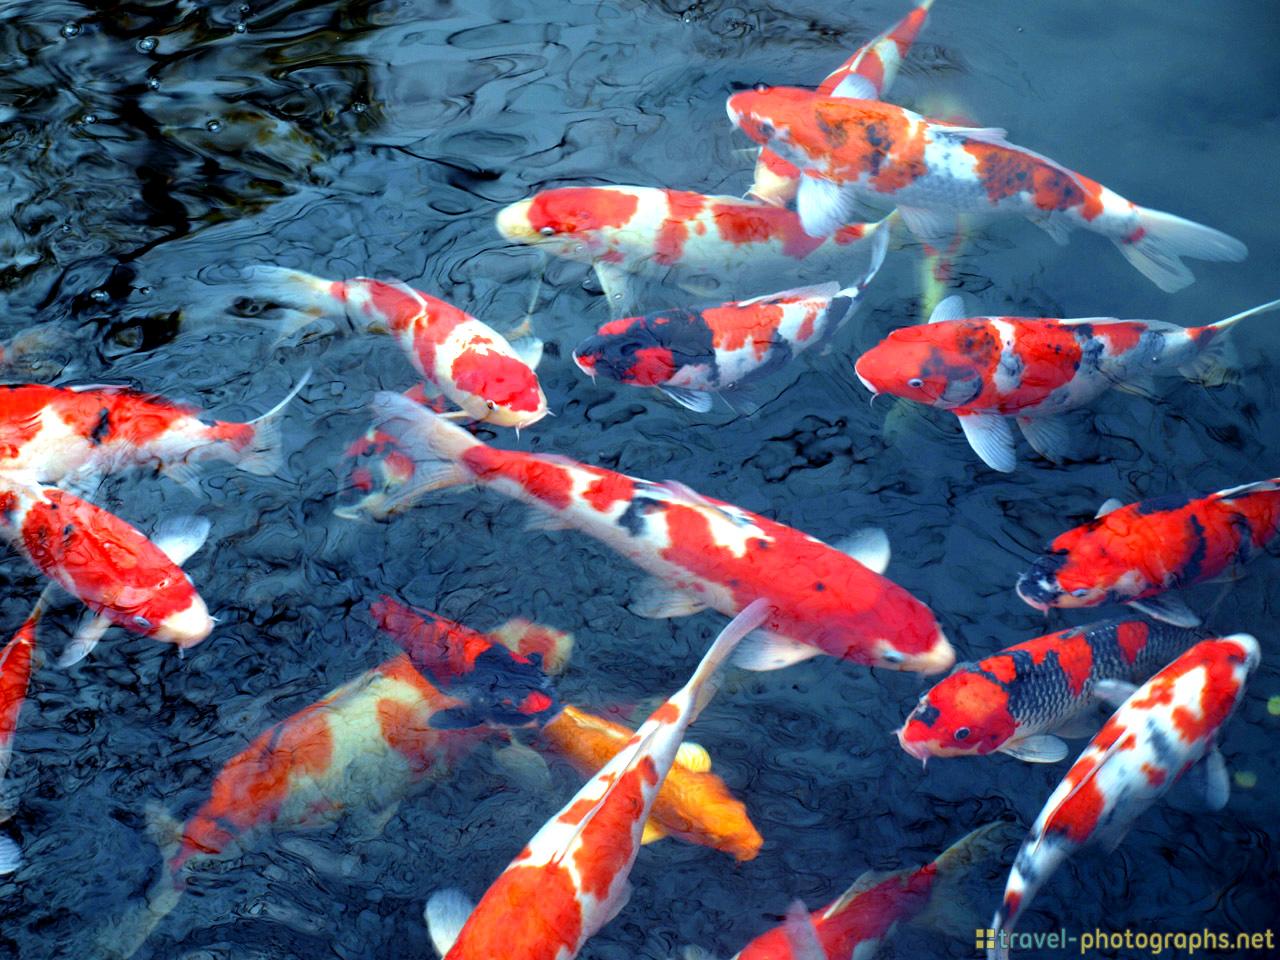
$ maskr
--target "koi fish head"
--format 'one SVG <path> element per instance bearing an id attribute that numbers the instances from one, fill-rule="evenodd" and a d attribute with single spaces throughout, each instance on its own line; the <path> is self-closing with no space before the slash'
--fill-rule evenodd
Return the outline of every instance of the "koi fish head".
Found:
<path id="1" fill-rule="evenodd" d="M 187 605 L 154 621 L 143 611 L 135 612 L 130 628 L 160 641 L 172 643 L 182 649 L 196 645 L 208 637 L 215 625 L 202 598 L 187 582 L 191 598 Z M 153 627 L 148 629 L 147 625 L 152 623 Z"/>
<path id="2" fill-rule="evenodd" d="M 1095 606 L 1107 601 L 1109 594 L 1107 585 L 1096 582 L 1091 584 L 1081 583 L 1075 586 L 1063 583 L 1061 574 L 1068 565 L 1070 557 L 1066 552 L 1055 551 L 1041 555 L 1033 563 L 1030 569 L 1020 575 L 1016 587 L 1017 594 L 1028 604 L 1043 611 L 1053 608 L 1074 608 Z"/>
<path id="3" fill-rule="evenodd" d="M 756 143 L 775 147 L 790 143 L 792 130 L 798 126 L 803 126 L 806 119 L 812 125 L 813 107 L 816 96 L 812 92 L 795 88 L 776 87 L 737 92 L 729 98 L 726 105 L 729 119 Z M 781 151 L 789 160 L 788 151 Z"/>
<path id="4" fill-rule="evenodd" d="M 970 665 L 963 666 L 937 684 L 921 698 L 897 735 L 904 751 L 924 761 L 930 756 L 943 757 L 987 754 L 997 749 L 1016 732 L 1016 723 L 1008 708 L 1008 694 L 1000 685 Z"/>
<path id="5" fill-rule="evenodd" d="M 955 664 L 955 650 L 927 608 L 915 601 L 923 609 L 924 615 L 908 620 L 906 616 L 898 620 L 899 628 L 892 638 L 880 638 L 871 645 L 870 665 L 891 670 L 915 672 L 928 675 L 944 672 Z"/>
<path id="6" fill-rule="evenodd" d="M 452 362 L 449 372 L 458 391 L 468 396 L 457 398 L 473 417 L 498 426 L 520 428 L 529 426 L 544 418 L 548 412 L 547 402 L 535 371 L 523 360 L 489 344 L 488 348 L 464 349 Z"/>
<path id="7" fill-rule="evenodd" d="M 599 252 L 607 245 L 607 234 L 627 226 L 639 208 L 640 202 L 635 193 L 616 187 L 568 187 L 543 191 L 530 198 L 504 207 L 496 217 L 496 228 L 507 241 L 543 247 L 560 256 L 568 257 Z"/>
<path id="8" fill-rule="evenodd" d="M 941 408 L 957 408 L 973 401 L 984 388 L 983 369 L 971 356 L 955 347 L 956 331 L 951 324 L 931 324 L 896 330 L 883 341 L 861 356 L 855 363 L 855 372 L 866 388 L 876 395 L 885 394 Z"/>
<path id="9" fill-rule="evenodd" d="M 627 318 L 606 323 L 596 334 L 585 339 L 574 351 L 574 361 L 582 371 L 593 378 L 599 376 L 622 383 L 640 386 L 655 386 L 669 382 L 683 363 L 673 347 L 671 334 L 675 329 L 664 315 L 655 318 L 645 317 Z"/>

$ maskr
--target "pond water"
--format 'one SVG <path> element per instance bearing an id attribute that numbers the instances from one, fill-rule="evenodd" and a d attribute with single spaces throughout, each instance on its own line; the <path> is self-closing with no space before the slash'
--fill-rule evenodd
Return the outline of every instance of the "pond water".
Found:
<path id="1" fill-rule="evenodd" d="M 246 269 L 275 263 L 327 277 L 393 276 L 511 330 L 524 314 L 537 259 L 494 231 L 497 210 L 540 189 L 569 184 L 637 184 L 741 195 L 750 183 L 750 142 L 725 119 L 725 97 L 756 84 L 813 86 L 857 46 L 904 15 L 903 1 L 751 3 L 524 0 L 88 4 L 0 2 L 0 339 L 38 326 L 45 337 L 5 375 L 61 383 L 125 383 L 242 420 L 271 407 L 308 368 L 313 378 L 287 416 L 287 466 L 268 479 L 211 464 L 196 491 L 147 474 L 113 477 L 95 499 L 142 528 L 194 511 L 213 521 L 209 544 L 185 565 L 220 624 L 182 659 L 170 648 L 114 630 L 88 660 L 64 672 L 47 663 L 35 673 L 6 787 L 26 864 L 0 883 L 0 956 L 94 956 L 101 928 L 139 908 L 163 865 L 146 810 L 190 816 L 221 766 L 262 731 L 397 652 L 372 626 L 367 604 L 386 591 L 483 630 L 520 615 L 573 632 L 577 649 L 558 686 L 564 700 L 634 720 L 682 683 L 725 618 L 641 619 L 627 609 L 641 572 L 582 534 L 525 530 L 526 510 L 485 490 L 444 491 L 384 525 L 333 517 L 346 446 L 367 428 L 372 394 L 411 387 L 417 377 L 388 337 L 286 339 L 244 303 Z M 1106 500 L 1215 490 L 1280 474 L 1280 331 L 1275 314 L 1247 322 L 1234 337 L 1240 378 L 1217 389 L 1171 381 L 1156 400 L 1112 392 L 1079 422 L 1087 455 L 1058 467 L 1030 456 L 1009 476 L 984 468 L 948 417 L 867 399 L 850 361 L 896 327 L 921 320 L 920 248 L 894 249 L 832 353 L 808 356 L 772 379 L 758 411 L 693 414 L 654 394 L 583 377 L 569 355 L 610 314 L 585 266 L 551 264 L 533 322 L 547 346 L 539 373 L 554 416 L 520 433 L 481 433 L 502 446 L 563 455 L 652 480 L 672 479 L 830 541 L 872 523 L 886 528 L 895 550 L 888 575 L 931 606 L 965 659 L 1089 618 L 1088 612 L 1042 615 L 1017 599 L 1012 584 L 1035 550 Z M 1158 318 L 1186 325 L 1210 322 L 1279 295 L 1280 9 L 1256 3 L 938 1 L 888 100 L 989 125 L 1142 203 L 1224 229 L 1250 246 L 1245 263 L 1192 263 L 1198 282 L 1173 296 L 1159 292 L 1098 237 L 1079 233 L 1063 248 L 1022 220 L 981 224 L 962 251 L 952 284 L 984 313 Z M 1066 769 L 1000 757 L 932 762 L 925 772 L 891 737 L 929 681 L 821 658 L 769 675 L 734 671 L 693 730 L 767 839 L 751 862 L 668 840 L 640 852 L 629 907 L 586 946 L 583 957 L 662 959 L 693 943 L 726 957 L 783 917 L 792 900 L 826 904 L 863 872 L 924 863 L 973 827 L 1000 817 L 1029 824 Z M 405 801 L 376 837 L 341 828 L 262 834 L 235 855 L 203 866 L 137 955 L 151 958 L 431 957 L 423 901 L 444 886 L 478 897 L 523 844 L 576 791 L 580 778 L 557 764 L 541 789 L 507 776 L 485 749 Z M 1114 852 L 1078 855 L 1043 889 L 1021 929 L 1261 930 L 1276 920 L 1280 718 L 1267 710 L 1280 688 L 1278 560 L 1261 558 L 1238 583 L 1197 586 L 1184 596 L 1217 630 L 1258 635 L 1264 659 L 1221 743 L 1237 786 L 1223 813 L 1161 801 Z M 912 926 L 885 947 L 888 956 L 973 957 L 973 940 Z M 13 553 L 4 560 L 3 623 L 16 630 L 41 587 L 33 570 Z M 1000 896 L 1006 863 L 973 880 L 973 928 L 985 926 Z M 47 653 L 79 617 L 66 605 L 48 630 Z"/>

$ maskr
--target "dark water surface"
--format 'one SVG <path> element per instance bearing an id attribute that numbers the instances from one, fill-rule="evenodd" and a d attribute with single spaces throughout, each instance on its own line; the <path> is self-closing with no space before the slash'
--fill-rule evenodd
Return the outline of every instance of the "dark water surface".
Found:
<path id="1" fill-rule="evenodd" d="M 544 187 L 583 182 L 655 185 L 740 194 L 749 182 L 748 142 L 724 118 L 725 96 L 756 83 L 813 85 L 860 43 L 904 14 L 903 0 L 753 4 L 658 2 L 138 3 L 98 7 L 66 2 L 0 3 L 0 339 L 39 324 L 57 332 L 56 350 L 8 376 L 78 383 L 125 382 L 240 419 L 269 408 L 309 366 L 315 377 L 290 415 L 287 470 L 266 480 L 217 464 L 202 471 L 203 498 L 166 480 L 134 475 L 111 482 L 99 501 L 146 529 L 164 517 L 198 510 L 214 522 L 210 543 L 186 565 L 221 625 L 187 656 L 117 631 L 71 671 L 37 671 L 9 778 L 26 866 L 0 883 L 0 956 L 87 957 L 99 926 L 136 906 L 162 864 L 144 823 L 148 803 L 185 818 L 203 801 L 214 773 L 260 731 L 394 653 L 369 625 L 366 602 L 386 590 L 482 629 L 519 614 L 575 632 L 579 644 L 560 691 L 584 707 L 644 709 L 682 683 L 724 618 L 643 621 L 625 608 L 639 572 L 583 535 L 525 532 L 523 509 L 481 490 L 444 493 L 387 525 L 356 525 L 331 516 L 341 451 L 364 428 L 373 391 L 408 388 L 416 378 L 390 339 L 349 337 L 273 347 L 274 328 L 231 310 L 243 268 L 273 262 L 328 276 L 396 276 L 508 329 L 522 314 L 534 257 L 504 245 L 491 225 L 498 208 Z M 963 657 L 975 657 L 1088 616 L 1038 615 L 1011 590 L 1032 551 L 1108 499 L 1216 489 L 1280 474 L 1280 328 L 1270 315 L 1238 329 L 1241 381 L 1215 390 L 1173 382 L 1160 402 L 1115 393 L 1097 405 L 1089 457 L 1059 468 L 1030 458 L 1010 477 L 983 468 L 949 418 L 867 402 L 849 358 L 920 314 L 919 250 L 894 251 L 836 350 L 769 381 L 779 394 L 749 418 L 719 408 L 701 419 L 658 398 L 581 377 L 568 354 L 608 313 L 584 268 L 553 265 L 535 324 L 550 348 L 539 372 L 556 417 L 498 442 L 685 484 L 831 540 L 872 522 L 887 528 L 895 550 L 889 575 L 934 607 Z M 963 114 L 1149 205 L 1221 228 L 1249 244 L 1244 264 L 1192 264 L 1199 282 L 1173 297 L 1158 292 L 1100 238 L 1082 233 L 1061 249 L 1029 223 L 986 225 L 961 261 L 958 284 L 985 312 L 1153 317 L 1197 325 L 1280 295 L 1280 80 L 1278 8 L 1265 3 L 940 1 L 888 99 L 929 112 Z M 862 872 L 925 862 L 970 828 L 1003 815 L 1029 824 L 1065 770 L 998 757 L 917 764 L 890 738 L 924 684 L 823 658 L 771 675 L 734 674 L 694 729 L 768 840 L 759 858 L 743 865 L 708 849 L 666 841 L 641 852 L 630 906 L 584 949 L 586 958 L 664 958 L 692 942 L 727 956 L 780 918 L 793 898 L 825 904 Z M 262 837 L 245 853 L 205 868 L 138 956 L 155 958 L 430 957 L 421 911 L 427 895 L 449 885 L 476 897 L 581 782 L 557 766 L 550 795 L 508 782 L 481 750 L 451 778 L 406 801 L 379 839 L 353 840 L 342 829 Z M 1280 691 L 1277 560 L 1261 559 L 1242 581 L 1187 592 L 1215 629 L 1257 634 L 1264 660 L 1222 742 L 1232 774 L 1252 774 L 1218 815 L 1163 801 L 1143 817 L 1116 853 L 1077 856 L 1043 890 L 1021 929 L 1258 930 L 1276 921 L 1280 720 L 1266 706 Z M 886 950 L 893 957 L 972 957 L 974 942 L 907 929 Z M 17 628 L 39 588 L 28 565 L 5 558 L 4 632 Z M 973 927 L 986 925 L 1004 881 L 996 872 L 973 891 Z"/>

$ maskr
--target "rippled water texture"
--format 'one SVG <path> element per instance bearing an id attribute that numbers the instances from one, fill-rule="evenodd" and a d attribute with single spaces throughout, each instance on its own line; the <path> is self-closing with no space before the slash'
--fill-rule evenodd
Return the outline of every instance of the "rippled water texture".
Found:
<path id="1" fill-rule="evenodd" d="M 389 524 L 357 525 L 331 516 L 338 463 L 375 389 L 407 389 L 416 378 L 389 338 L 321 338 L 275 346 L 275 327 L 238 301 L 237 276 L 254 263 L 282 264 L 324 276 L 395 276 L 510 329 L 523 314 L 535 257 L 505 246 L 491 226 L 496 210 L 543 187 L 585 182 L 655 185 L 740 194 L 749 182 L 748 141 L 725 120 L 725 96 L 755 83 L 813 85 L 863 41 L 905 13 L 902 0 L 752 4 L 656 2 L 150 3 L 139 0 L 102 12 L 69 2 L 0 3 L 0 338 L 40 325 L 47 343 L 5 374 L 78 383 L 125 382 L 240 419 L 268 409 L 309 366 L 315 376 L 291 415 L 284 475 L 263 480 L 218 464 L 202 470 L 202 494 L 141 474 L 110 481 L 97 500 L 148 530 L 163 517 L 197 511 L 213 520 L 211 543 L 186 565 L 221 625 L 186 657 L 115 630 L 84 664 L 36 672 L 9 779 L 26 866 L 0 883 L 0 956 L 85 957 L 100 925 L 136 907 L 162 865 L 145 825 L 148 804 L 185 818 L 203 801 L 214 773 L 259 732 L 395 652 L 371 627 L 366 603 L 386 590 L 482 629 L 522 615 L 575 632 L 579 646 L 559 688 L 567 701 L 635 717 L 682 682 L 724 618 L 644 621 L 626 610 L 637 569 L 578 534 L 525 532 L 523 510 L 485 491 L 446 492 Z M 1117 393 L 1098 403 L 1089 458 L 1058 468 L 1030 458 L 1010 477 L 983 468 L 945 418 L 867 400 L 849 360 L 896 326 L 920 320 L 919 249 L 894 251 L 838 347 L 768 381 L 777 395 L 749 418 L 722 407 L 700 418 L 657 397 L 581 377 L 568 354 L 608 313 L 585 268 L 558 263 L 548 270 L 535 327 L 549 345 L 540 372 L 555 417 L 499 442 L 683 483 L 831 540 L 874 521 L 895 545 L 889 575 L 934 607 L 964 656 L 976 657 L 1083 617 L 1036 614 L 1011 589 L 1032 550 L 1107 499 L 1212 490 L 1280 474 L 1277 317 L 1252 319 L 1236 337 L 1242 379 L 1217 390 L 1171 383 L 1159 402 Z M 960 261 L 957 284 L 986 312 L 1155 317 L 1191 325 L 1279 296 L 1280 131 L 1277 11 L 1261 3 L 939 0 L 889 99 L 990 125 L 1135 199 L 1229 231 L 1251 249 L 1245 264 L 1192 264 L 1199 282 L 1173 297 L 1159 293 L 1099 237 L 1078 233 L 1064 249 L 1022 221 L 985 226 Z M 726 956 L 779 919 L 793 898 L 825 904 L 862 872 L 922 863 L 976 825 L 1004 815 L 1028 824 L 1065 770 L 998 758 L 934 762 L 925 775 L 890 736 L 922 689 L 921 680 L 821 659 L 770 675 L 734 674 L 694 729 L 768 840 L 751 863 L 669 840 L 641 852 L 630 906 L 585 949 L 590 958 L 663 958 L 694 942 Z M 243 853 L 202 868 L 139 957 L 429 957 L 421 911 L 426 896 L 447 885 L 477 896 L 580 781 L 558 765 L 545 791 L 510 781 L 483 750 L 403 804 L 378 838 L 343 829 L 261 836 Z M 1185 595 L 1218 629 L 1258 634 L 1264 661 L 1222 742 L 1230 770 L 1254 777 L 1219 815 L 1165 802 L 1147 813 L 1116 853 L 1079 855 L 1046 886 L 1022 928 L 1261 929 L 1276 918 L 1277 719 L 1266 705 L 1280 690 L 1277 560 L 1259 560 L 1240 583 L 1198 587 Z M 15 630 L 39 589 L 31 569 L 10 553 L 4 561 L 3 631 Z M 888 955 L 972 957 L 974 942 L 907 928 Z M 973 889 L 973 926 L 990 918 L 1004 874 Z M 71 630 L 78 614 L 67 606 L 53 623 Z"/>

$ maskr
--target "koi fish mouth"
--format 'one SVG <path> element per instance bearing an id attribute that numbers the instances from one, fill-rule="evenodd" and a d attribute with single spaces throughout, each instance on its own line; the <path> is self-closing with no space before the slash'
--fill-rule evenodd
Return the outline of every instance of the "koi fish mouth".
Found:
<path id="1" fill-rule="evenodd" d="M 522 200 L 501 209 L 495 219 L 496 229 L 506 240 L 521 243 L 533 243 L 543 238 L 532 229 L 529 216 L 532 204 L 530 200 Z"/>
<path id="2" fill-rule="evenodd" d="M 894 732 L 902 749 L 910 755 L 921 761 L 923 769 L 927 769 L 927 763 L 932 755 L 924 744 L 909 741 L 904 737 L 910 720 Z"/>

